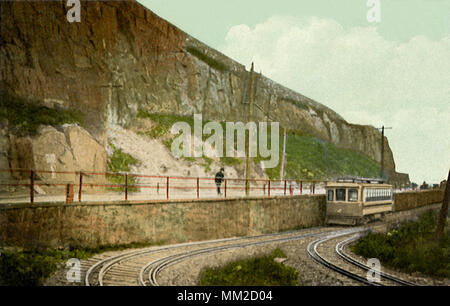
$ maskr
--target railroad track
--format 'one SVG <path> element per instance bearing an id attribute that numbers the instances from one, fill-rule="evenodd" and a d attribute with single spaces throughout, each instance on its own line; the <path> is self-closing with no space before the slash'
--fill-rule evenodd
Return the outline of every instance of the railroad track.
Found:
<path id="1" fill-rule="evenodd" d="M 318 263 L 336 272 L 346 276 L 356 281 L 367 285 L 376 286 L 394 285 L 411 286 L 415 286 L 417 285 L 381 271 L 376 271 L 380 277 L 380 282 L 368 280 L 367 273 L 373 269 L 373 268 L 358 261 L 346 254 L 344 251 L 345 246 L 358 239 L 367 232 L 367 229 L 360 229 L 352 237 L 342 240 L 342 237 L 347 236 L 349 234 L 341 233 L 332 233 L 326 237 L 322 237 L 311 242 L 307 247 L 307 251 L 311 258 Z M 340 240 L 337 244 L 334 240 Z M 323 249 L 319 252 L 319 248 Z"/>
<path id="2" fill-rule="evenodd" d="M 91 265 L 84 276 L 85 285 L 90 286 L 117 285 L 158 285 L 157 278 L 158 274 L 166 268 L 180 261 L 197 256 L 228 250 L 250 246 L 260 245 L 297 240 L 315 237 L 320 237 L 336 231 L 332 229 L 325 232 L 319 228 L 288 232 L 264 235 L 250 237 L 232 238 L 200 242 L 186 243 L 164 247 L 155 247 L 131 251 L 104 258 Z M 355 230 L 347 229 L 337 231 L 340 232 L 351 233 Z M 148 278 L 144 276 L 148 274 Z"/>
<path id="3" fill-rule="evenodd" d="M 157 275 L 164 269 L 181 261 L 194 257 L 211 253 L 224 251 L 232 249 L 239 248 L 285 242 L 297 240 L 326 235 L 327 233 L 316 233 L 295 235 L 288 237 L 275 237 L 271 239 L 259 241 L 253 241 L 222 246 L 218 246 L 202 249 L 192 252 L 185 252 L 171 256 L 169 256 L 150 262 L 145 266 L 141 268 L 139 275 L 139 281 L 140 285 L 145 285 L 158 286 Z M 343 231 L 347 234 L 355 231 L 346 229 L 344 230 L 339 230 L 339 232 Z M 148 274 L 148 277 L 143 277 Z"/>
<path id="4" fill-rule="evenodd" d="M 359 227 L 355 228 L 338 229 L 332 228 L 326 232 L 320 228 L 248 237 L 222 239 L 209 241 L 186 243 L 162 247 L 152 247 L 138 250 L 134 250 L 112 256 L 100 258 L 97 262 L 91 264 L 84 277 L 86 286 L 123 285 L 159 286 L 158 275 L 164 270 L 173 265 L 198 256 L 203 256 L 214 253 L 253 246 L 259 246 L 305 239 L 317 238 L 307 245 L 307 252 L 314 261 L 354 280 L 365 285 L 404 285 L 410 286 L 416 285 L 380 271 L 380 277 L 384 280 L 380 282 L 372 282 L 366 279 L 367 271 L 373 269 L 344 253 L 345 246 L 354 241 L 366 232 L 367 228 Z"/>
<path id="5" fill-rule="evenodd" d="M 136 264 L 140 263 L 144 264 L 147 262 L 148 258 L 156 254 L 173 250 L 184 247 L 199 246 L 209 243 L 232 241 L 237 238 L 232 238 L 228 239 L 224 239 L 202 242 L 178 244 L 166 247 L 155 248 L 154 247 L 131 251 L 99 260 L 88 269 L 84 278 L 86 286 L 104 286 L 104 279 L 106 275 L 112 268 L 125 263 L 132 267 Z M 125 275 L 131 272 L 132 268 L 127 270 L 125 266 L 125 269 L 118 269 L 125 272 Z"/>

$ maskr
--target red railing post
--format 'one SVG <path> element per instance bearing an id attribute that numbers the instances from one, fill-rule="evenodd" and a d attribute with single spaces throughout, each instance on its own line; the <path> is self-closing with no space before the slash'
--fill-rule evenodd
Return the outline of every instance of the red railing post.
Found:
<path id="1" fill-rule="evenodd" d="M 289 186 L 290 192 L 290 196 L 293 196 L 293 192 L 292 183 L 291 181 Z"/>
<path id="2" fill-rule="evenodd" d="M 169 197 L 169 177 L 167 177 L 166 180 L 166 198 L 168 201 Z"/>
<path id="3" fill-rule="evenodd" d="M 268 197 L 270 197 L 270 180 L 268 180 Z"/>
<path id="4" fill-rule="evenodd" d="M 199 179 L 197 176 L 197 199 L 199 199 Z"/>
<path id="5" fill-rule="evenodd" d="M 226 199 L 227 195 L 227 181 L 225 178 L 224 183 L 224 196 Z"/>
<path id="6" fill-rule="evenodd" d="M 34 202 L 34 172 L 32 169 L 30 172 L 30 204 L 33 204 Z"/>
<path id="7" fill-rule="evenodd" d="M 82 186 L 83 178 L 83 174 L 80 170 L 79 176 L 80 174 L 79 185 L 78 200 L 78 202 L 81 202 L 82 196 Z"/>
<path id="8" fill-rule="evenodd" d="M 129 175 L 125 174 L 125 201 L 129 200 L 128 199 L 128 176 Z"/>
<path id="9" fill-rule="evenodd" d="M 300 194 L 302 194 L 302 189 L 303 189 L 302 185 L 302 181 L 300 181 Z"/>
<path id="10" fill-rule="evenodd" d="M 288 181 L 284 180 L 284 194 L 286 197 L 286 192 L 287 182 Z"/>
<path id="11" fill-rule="evenodd" d="M 73 203 L 74 197 L 74 193 L 73 184 L 66 184 L 66 204 L 70 204 Z"/>
<path id="12" fill-rule="evenodd" d="M 315 194 L 315 183 L 313 180 L 312 184 L 313 184 L 312 194 Z"/>

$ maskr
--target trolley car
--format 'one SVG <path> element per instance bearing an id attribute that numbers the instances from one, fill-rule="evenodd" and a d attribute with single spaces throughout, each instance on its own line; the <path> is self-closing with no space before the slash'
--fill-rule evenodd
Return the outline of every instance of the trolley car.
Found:
<path id="1" fill-rule="evenodd" d="M 327 207 L 326 220 L 327 224 L 357 225 L 366 223 L 370 221 L 383 218 L 385 214 L 393 211 L 393 190 L 392 186 L 383 182 L 383 180 L 377 179 L 351 178 L 343 178 L 333 182 L 328 182 L 326 186 Z"/>

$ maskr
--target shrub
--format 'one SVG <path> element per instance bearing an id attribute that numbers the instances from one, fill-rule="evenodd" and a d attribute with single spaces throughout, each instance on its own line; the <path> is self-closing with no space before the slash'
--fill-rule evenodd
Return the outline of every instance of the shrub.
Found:
<path id="1" fill-rule="evenodd" d="M 66 250 L 53 250 L 49 249 L 45 250 L 25 251 L 21 252 L 15 251 L 9 251 L 1 253 L 0 260 L 0 285 L 17 286 L 41 286 L 47 277 L 51 276 L 57 269 L 59 265 L 71 258 L 76 258 L 80 260 L 88 258 L 96 254 L 108 251 L 121 250 L 129 248 L 141 248 L 156 245 L 160 245 L 165 242 L 160 242 L 136 242 L 128 244 L 112 245 L 105 245 L 94 248 L 70 248 Z"/>
<path id="2" fill-rule="evenodd" d="M 112 144 L 109 145 L 114 149 L 113 155 L 109 158 L 108 163 L 108 167 L 109 171 L 116 173 L 125 172 L 130 172 L 130 165 L 136 165 L 140 162 L 132 156 L 128 154 L 123 152 L 120 148 L 117 148 Z M 119 185 L 125 184 L 125 176 L 121 175 L 108 174 L 107 177 L 108 181 L 114 184 Z M 132 176 L 127 177 L 127 184 L 132 185 L 136 183 L 136 179 Z M 124 187 L 113 187 L 112 190 L 119 191 L 124 191 Z M 128 192 L 133 192 L 137 191 L 137 187 L 128 187 Z"/>
<path id="3" fill-rule="evenodd" d="M 354 252 L 367 258 L 377 258 L 386 265 L 399 269 L 406 272 L 420 272 L 430 276 L 441 277 L 450 277 L 450 232 L 447 228 L 442 247 L 434 240 L 434 233 L 437 223 L 437 214 L 431 211 L 422 215 L 418 221 L 405 223 L 400 227 L 385 234 L 376 234 L 372 233 L 360 239 L 352 248 Z"/>
<path id="4" fill-rule="evenodd" d="M 223 267 L 219 268 L 211 268 L 203 271 L 200 278 L 200 285 L 205 286 L 294 286 L 298 285 L 298 272 L 294 269 L 273 261 L 277 257 L 287 257 L 280 249 L 276 249 L 269 255 L 256 257 L 248 259 L 235 261 L 227 264 Z"/>

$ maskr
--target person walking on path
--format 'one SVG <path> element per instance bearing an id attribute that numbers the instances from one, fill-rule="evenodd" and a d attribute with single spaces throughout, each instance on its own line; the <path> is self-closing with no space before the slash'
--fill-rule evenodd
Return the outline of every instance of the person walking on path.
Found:
<path id="1" fill-rule="evenodd" d="M 215 178 L 215 182 L 217 187 L 217 191 L 218 195 L 220 195 L 222 194 L 220 189 L 222 182 L 224 179 L 224 168 L 221 168 L 219 172 L 216 173 Z"/>

